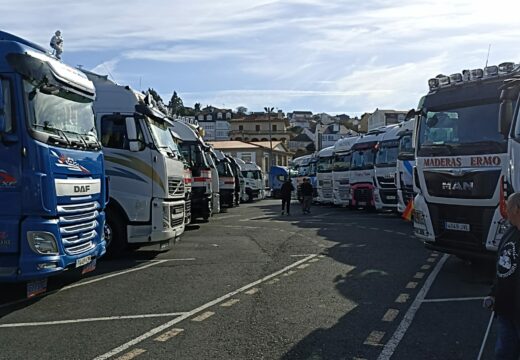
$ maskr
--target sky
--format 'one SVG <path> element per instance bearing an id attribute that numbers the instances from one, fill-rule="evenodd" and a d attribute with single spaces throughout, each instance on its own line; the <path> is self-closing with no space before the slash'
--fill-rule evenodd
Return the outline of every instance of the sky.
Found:
<path id="1" fill-rule="evenodd" d="M 55 30 L 60 29 L 64 40 L 63 62 L 108 75 L 119 84 L 128 85 L 138 90 L 155 89 L 167 103 L 175 89 L 188 107 L 195 103 L 233 109 L 243 105 L 251 111 L 261 111 L 268 106 L 288 112 L 296 110 L 357 115 L 379 109 L 407 110 L 417 106 L 420 97 L 427 92 L 427 80 L 441 73 L 448 75 L 465 69 L 484 68 L 489 51 L 489 65 L 509 61 L 520 62 L 520 0 L 489 1 L 473 0 L 279 0 L 150 0 L 146 1 L 122 0 L 59 1 L 55 0 L 0 1 L 1 30 L 13 33 L 47 47 Z"/>

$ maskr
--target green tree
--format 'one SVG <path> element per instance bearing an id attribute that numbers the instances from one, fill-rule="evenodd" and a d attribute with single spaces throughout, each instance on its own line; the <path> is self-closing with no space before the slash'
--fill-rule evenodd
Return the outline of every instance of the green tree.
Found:
<path id="1" fill-rule="evenodd" d="M 246 114 L 248 110 L 247 108 L 243 106 L 238 106 L 236 110 L 238 114 Z"/>
<path id="2" fill-rule="evenodd" d="M 184 109 L 183 101 L 182 100 L 175 91 L 174 91 L 172 96 L 168 104 L 168 108 L 170 112 L 170 114 L 183 116 L 185 112 Z"/>
<path id="3" fill-rule="evenodd" d="M 160 95 L 152 88 L 148 88 L 148 91 L 156 102 L 163 102 L 163 101 Z"/>
<path id="4" fill-rule="evenodd" d="M 195 103 L 194 106 L 195 113 L 199 113 L 201 110 L 201 104 L 199 103 Z"/>

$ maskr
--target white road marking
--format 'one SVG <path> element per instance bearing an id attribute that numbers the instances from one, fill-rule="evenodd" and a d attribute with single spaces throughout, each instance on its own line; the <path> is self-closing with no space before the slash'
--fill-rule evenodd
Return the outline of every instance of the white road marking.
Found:
<path id="1" fill-rule="evenodd" d="M 399 235 L 406 236 L 407 234 L 403 232 L 395 232 Z"/>
<path id="2" fill-rule="evenodd" d="M 241 215 L 226 215 L 222 216 L 216 216 L 215 219 L 216 220 L 228 219 L 229 218 L 239 217 Z"/>
<path id="3" fill-rule="evenodd" d="M 149 262 L 162 262 L 179 261 L 194 261 L 197 259 L 195 258 L 181 258 L 177 259 L 170 259 L 152 260 L 137 260 L 136 262 L 140 263 Z"/>
<path id="4" fill-rule="evenodd" d="M 415 279 L 422 279 L 424 277 L 425 273 L 421 272 L 417 272 L 414 276 Z"/>
<path id="5" fill-rule="evenodd" d="M 423 299 L 422 302 L 425 303 L 429 303 L 448 302 L 467 301 L 471 301 L 482 300 L 486 297 L 468 297 L 464 298 L 453 298 L 433 299 Z"/>
<path id="6" fill-rule="evenodd" d="M 435 258 L 431 257 L 433 258 L 428 258 L 427 261 L 428 262 L 432 263 L 436 261 L 436 258 Z"/>
<path id="7" fill-rule="evenodd" d="M 147 332 L 113 349 L 108 352 L 97 357 L 93 360 L 102 360 L 110 358 L 147 339 L 171 327 L 176 324 L 181 322 L 194 315 L 222 302 L 238 294 L 254 287 L 273 278 L 274 278 L 290 269 L 295 267 L 319 255 L 315 254 L 289 265 L 282 269 L 244 286 L 234 291 L 228 293 L 196 308 L 189 312 L 159 326 L 150 330 Z"/>
<path id="8" fill-rule="evenodd" d="M 383 346 L 380 342 L 384 336 L 385 334 L 385 332 L 379 331 L 372 331 L 364 342 L 365 345 L 376 346 Z"/>
<path id="9" fill-rule="evenodd" d="M 116 360 L 129 360 L 133 359 L 138 356 L 146 352 L 146 350 L 142 349 L 135 349 L 117 358 Z"/>
<path id="10" fill-rule="evenodd" d="M 297 272 L 293 270 L 291 270 L 287 272 L 281 275 L 286 277 L 291 275 Z"/>
<path id="11" fill-rule="evenodd" d="M 165 260 L 158 260 L 149 264 L 126 270 L 118 272 L 108 275 L 95 278 L 94 279 L 81 282 L 66 286 L 62 288 L 53 291 L 49 291 L 42 294 L 34 297 L 30 299 L 21 299 L 0 305 L 0 309 L 3 308 L 8 307 L 36 299 L 44 296 L 53 294 L 94 283 L 134 272 L 143 270 L 147 268 L 161 264 L 167 261 Z"/>
<path id="12" fill-rule="evenodd" d="M 480 350 L 478 355 L 477 360 L 481 360 L 483 351 L 484 351 L 485 345 L 487 341 L 488 336 L 491 328 L 492 323 L 495 316 L 495 312 L 493 311 L 491 314 L 488 324 Z"/>
<path id="13" fill-rule="evenodd" d="M 410 326 L 422 302 L 441 269 L 450 255 L 445 254 L 441 259 L 430 274 L 410 307 L 404 316 L 398 327 L 390 339 L 386 344 L 377 359 L 378 360 L 388 360 L 391 358 L 400 342 Z"/>
<path id="14" fill-rule="evenodd" d="M 133 315 L 121 316 L 116 316 L 93 318 L 76 319 L 39 322 L 16 323 L 0 324 L 0 328 L 28 327 L 33 326 L 39 326 L 58 325 L 91 322 L 120 320 L 135 319 L 153 318 L 160 317 L 173 317 L 180 316 L 185 314 L 185 312 L 178 312 L 174 313 L 154 314 Z"/>
<path id="15" fill-rule="evenodd" d="M 258 288 L 253 288 L 247 291 L 245 291 L 245 294 L 250 295 L 252 295 L 260 291 L 260 289 Z"/>
<path id="16" fill-rule="evenodd" d="M 279 278 L 275 278 L 275 279 L 268 281 L 267 284 L 271 285 L 276 283 L 280 281 L 280 280 Z"/>
<path id="17" fill-rule="evenodd" d="M 292 257 L 307 257 L 313 254 L 302 254 L 300 255 L 296 254 L 294 255 L 289 255 Z"/>
<path id="18" fill-rule="evenodd" d="M 182 329 L 174 328 L 163 334 L 155 338 L 154 340 L 157 341 L 161 342 L 165 342 L 178 335 L 184 331 L 184 329 Z"/>
<path id="19" fill-rule="evenodd" d="M 387 322 L 391 322 L 395 320 L 399 313 L 399 310 L 395 309 L 388 309 L 384 316 L 383 315 L 382 321 Z"/>
<path id="20" fill-rule="evenodd" d="M 244 226 L 230 225 L 212 224 L 212 226 L 216 226 L 228 228 L 246 229 L 260 229 L 263 227 L 248 226 Z"/>
<path id="21" fill-rule="evenodd" d="M 431 267 L 431 265 L 423 265 L 422 267 L 421 265 L 421 270 L 429 270 Z"/>
<path id="22" fill-rule="evenodd" d="M 311 260 L 310 259 L 309 263 L 314 263 L 319 261 L 321 259 L 317 258 L 315 258 Z"/>
<path id="23" fill-rule="evenodd" d="M 410 297 L 409 294 L 403 293 L 396 298 L 395 302 L 398 303 L 406 303 Z"/>
<path id="24" fill-rule="evenodd" d="M 418 283 L 416 282 L 409 282 L 406 286 L 407 289 L 415 289 L 417 287 Z"/>
<path id="25" fill-rule="evenodd" d="M 310 266 L 310 264 L 308 263 L 304 264 L 303 264 L 297 267 L 299 269 L 304 269 Z"/>
<path id="26" fill-rule="evenodd" d="M 230 307 L 239 302 L 240 302 L 240 299 L 232 299 L 228 301 L 221 304 L 219 305 L 222 307 Z"/>
<path id="27" fill-rule="evenodd" d="M 215 314 L 215 312 L 207 311 L 196 317 L 192 319 L 192 321 L 199 322 L 201 322 L 207 319 Z"/>

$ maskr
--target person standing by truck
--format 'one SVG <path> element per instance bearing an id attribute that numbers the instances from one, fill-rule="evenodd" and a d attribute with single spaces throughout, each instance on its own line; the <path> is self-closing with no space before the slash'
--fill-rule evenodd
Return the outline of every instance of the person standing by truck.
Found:
<path id="1" fill-rule="evenodd" d="M 509 229 L 503 236 L 498 249 L 496 269 L 496 277 L 490 295 L 484 299 L 484 306 L 494 310 L 497 318 L 497 337 L 495 349 L 495 353 L 496 359 L 518 359 L 520 355 L 520 279 L 518 267 L 520 263 L 519 259 L 520 249 L 520 193 L 514 193 L 508 198 L 507 205 L 507 217 L 512 226 Z"/>
<path id="2" fill-rule="evenodd" d="M 304 178 L 303 182 L 301 186 L 301 192 L 303 199 L 302 205 L 303 213 L 304 214 L 310 214 L 310 209 L 312 201 L 313 192 L 313 188 L 310 182 L 309 178 Z"/>
<path id="3" fill-rule="evenodd" d="M 282 201 L 282 210 L 281 214 L 284 215 L 285 211 L 285 207 L 287 210 L 287 215 L 290 215 L 290 211 L 291 195 L 293 190 L 294 192 L 294 187 L 291 182 L 289 178 L 287 178 L 285 182 L 282 185 L 280 190 L 280 194 Z"/>

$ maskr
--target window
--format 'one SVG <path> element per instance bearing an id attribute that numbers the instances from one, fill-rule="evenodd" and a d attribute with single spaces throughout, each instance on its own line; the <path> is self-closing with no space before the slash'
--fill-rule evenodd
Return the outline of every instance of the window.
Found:
<path id="1" fill-rule="evenodd" d="M 239 131 L 243 131 L 243 125 L 239 125 L 239 127 L 238 125 Z"/>
<path id="2" fill-rule="evenodd" d="M 198 115 L 198 121 L 204 121 L 204 116 L 202 115 Z"/>
<path id="3" fill-rule="evenodd" d="M 5 121 L 5 133 L 11 133 L 14 129 L 12 109 L 13 104 L 11 98 L 11 89 L 9 81 L 2 79 L 1 82 L 1 88 L 3 96 L 3 105 Z"/>
<path id="4" fill-rule="evenodd" d="M 217 119 L 222 119 L 222 114 L 223 113 L 219 112 L 217 114 Z"/>
<path id="5" fill-rule="evenodd" d="M 273 124 L 272 127 L 272 131 L 277 131 L 277 125 Z"/>
<path id="6" fill-rule="evenodd" d="M 101 142 L 103 146 L 109 148 L 122 149 L 129 150 L 129 145 L 127 132 L 126 125 L 126 117 L 120 116 L 104 116 L 101 121 Z M 141 141 L 141 151 L 144 147 L 144 136 L 139 124 L 136 124 L 137 135 L 137 139 Z"/>
<path id="7" fill-rule="evenodd" d="M 227 114 L 226 112 L 226 119 L 231 119 L 232 115 L 229 111 Z"/>
<path id="8" fill-rule="evenodd" d="M 212 115 L 207 115 L 206 120 L 208 121 L 212 121 Z"/>
<path id="9" fill-rule="evenodd" d="M 255 129 L 258 133 L 260 130 L 260 125 L 255 125 Z"/>

